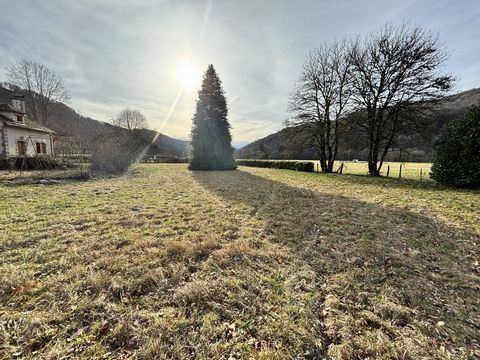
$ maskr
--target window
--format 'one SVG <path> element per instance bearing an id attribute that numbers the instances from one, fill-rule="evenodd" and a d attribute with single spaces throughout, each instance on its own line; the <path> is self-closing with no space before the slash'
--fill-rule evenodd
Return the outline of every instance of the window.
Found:
<path id="1" fill-rule="evenodd" d="M 36 153 L 39 154 L 46 154 L 47 152 L 47 145 L 44 143 L 37 142 L 36 145 Z"/>
<path id="2" fill-rule="evenodd" d="M 18 155 L 21 156 L 25 155 L 25 141 L 21 140 L 19 140 L 18 142 L 17 140 L 17 145 Z"/>
<path id="3" fill-rule="evenodd" d="M 23 122 L 23 115 L 16 115 L 16 118 L 18 122 Z"/>

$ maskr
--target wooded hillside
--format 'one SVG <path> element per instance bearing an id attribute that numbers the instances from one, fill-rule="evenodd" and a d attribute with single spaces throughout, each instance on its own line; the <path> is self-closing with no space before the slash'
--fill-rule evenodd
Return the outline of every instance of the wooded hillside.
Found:
<path id="1" fill-rule="evenodd" d="M 431 161 L 433 140 L 443 126 L 447 123 L 454 120 L 465 113 L 471 106 L 480 104 L 480 87 L 446 97 L 437 104 L 436 111 L 428 121 L 433 125 L 419 134 L 412 134 L 402 137 L 401 142 L 387 155 L 387 160 L 394 161 Z M 298 140 L 298 132 L 291 129 L 283 129 L 275 133 L 251 143 L 237 150 L 235 154 L 237 158 L 289 159 L 317 159 L 314 151 L 305 144 Z M 340 140 L 338 159 L 347 160 L 356 159 L 365 160 L 367 153 L 367 144 L 366 140 L 353 131 L 343 136 Z"/>
<path id="2" fill-rule="evenodd" d="M 72 137 L 77 139 L 81 142 L 86 142 L 106 136 L 113 130 L 118 131 L 127 136 L 132 136 L 132 132 L 126 129 L 116 127 L 108 123 L 99 121 L 79 114 L 69 107 L 63 104 L 59 104 L 54 114 L 49 120 L 48 127 L 56 132 L 56 144 L 57 150 L 61 152 L 64 147 L 71 141 Z M 136 141 L 140 141 L 147 146 L 152 143 L 149 147 L 146 154 L 160 154 L 166 156 L 175 156 L 180 157 L 185 156 L 187 142 L 185 141 L 172 138 L 161 133 L 155 141 L 156 131 L 147 129 L 135 130 Z"/>

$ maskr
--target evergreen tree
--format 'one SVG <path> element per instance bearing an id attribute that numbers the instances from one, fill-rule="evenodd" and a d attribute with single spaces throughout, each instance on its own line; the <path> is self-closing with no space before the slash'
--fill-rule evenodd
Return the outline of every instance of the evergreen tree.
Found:
<path id="1" fill-rule="evenodd" d="M 192 170 L 231 170 L 236 168 L 233 156 L 233 149 L 231 142 L 230 126 L 227 119 L 228 110 L 227 109 L 226 101 L 220 80 L 215 71 L 213 65 L 209 65 L 207 70 L 203 78 L 202 86 L 198 94 L 198 99 L 196 103 L 196 110 L 193 119 L 193 125 L 191 134 L 192 142 L 192 155 L 189 168 Z"/>
<path id="2" fill-rule="evenodd" d="M 480 188 L 480 106 L 476 106 L 471 108 L 467 114 L 460 118 L 451 122 L 443 128 L 441 133 L 435 143 L 434 149 L 435 151 L 431 174 L 432 178 L 441 183 L 452 186 L 471 188 Z"/>

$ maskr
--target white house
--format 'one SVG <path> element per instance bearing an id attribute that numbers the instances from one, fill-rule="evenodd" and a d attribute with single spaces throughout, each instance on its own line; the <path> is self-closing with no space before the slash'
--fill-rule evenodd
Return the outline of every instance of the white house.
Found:
<path id="1" fill-rule="evenodd" d="M 0 86 L 0 159 L 4 159 L 28 156 L 38 156 L 53 155 L 53 132 L 28 118 L 25 112 L 25 100 L 23 96 Z"/>

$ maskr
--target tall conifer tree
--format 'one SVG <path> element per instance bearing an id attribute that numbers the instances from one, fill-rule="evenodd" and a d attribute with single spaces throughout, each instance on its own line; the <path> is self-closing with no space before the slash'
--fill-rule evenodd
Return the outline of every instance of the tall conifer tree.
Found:
<path id="1" fill-rule="evenodd" d="M 198 94 L 198 99 L 196 103 L 196 110 L 193 119 L 193 125 L 191 134 L 192 142 L 192 155 L 189 168 L 192 170 L 231 170 L 236 168 L 233 156 L 233 149 L 231 142 L 230 126 L 227 117 L 228 113 L 226 101 L 219 77 L 217 75 L 213 65 L 209 65 L 203 79 L 202 86 Z"/>

